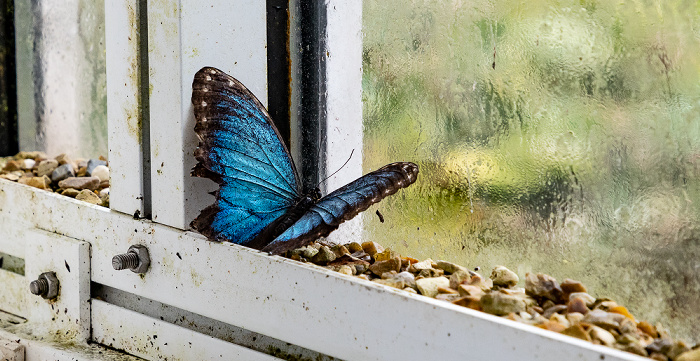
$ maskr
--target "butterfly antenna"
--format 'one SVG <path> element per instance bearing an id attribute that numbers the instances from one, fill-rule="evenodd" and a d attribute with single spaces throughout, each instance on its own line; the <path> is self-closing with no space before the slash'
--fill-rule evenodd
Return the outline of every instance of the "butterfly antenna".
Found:
<path id="1" fill-rule="evenodd" d="M 318 183 L 316 187 L 317 187 L 324 182 L 336 174 L 346 166 L 352 157 L 354 152 L 354 148 L 353 148 L 350 155 L 343 165 L 337 170 L 333 173 L 322 180 Z"/>

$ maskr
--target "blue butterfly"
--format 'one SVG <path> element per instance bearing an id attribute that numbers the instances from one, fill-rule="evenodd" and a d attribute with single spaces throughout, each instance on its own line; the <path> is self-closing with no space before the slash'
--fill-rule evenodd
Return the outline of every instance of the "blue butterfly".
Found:
<path id="1" fill-rule="evenodd" d="M 202 211 L 190 226 L 214 241 L 229 241 L 276 254 L 308 244 L 320 237 L 326 237 L 343 222 L 350 219 L 382 199 L 413 183 L 417 179 L 418 169 L 415 163 L 403 162 L 389 164 L 354 181 L 321 198 L 318 190 L 309 194 L 302 194 L 300 180 L 293 161 L 268 113 L 256 97 L 239 81 L 218 69 L 206 67 L 195 73 L 192 100 L 196 122 L 195 130 L 200 141 L 194 155 L 198 162 L 192 171 L 191 175 L 212 179 L 220 185 L 219 190 L 215 192 L 216 202 Z"/>

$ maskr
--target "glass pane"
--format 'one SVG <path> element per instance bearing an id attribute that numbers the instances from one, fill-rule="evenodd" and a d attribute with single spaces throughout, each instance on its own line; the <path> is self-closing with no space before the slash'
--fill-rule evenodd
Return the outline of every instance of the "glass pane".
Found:
<path id="1" fill-rule="evenodd" d="M 44 151 L 51 157 L 65 152 L 73 157 L 88 157 L 107 156 L 106 85 L 105 60 L 104 1 L 75 0 L 65 1 L 48 0 L 44 1 L 15 1 L 19 140 L 21 150 L 31 151 L 36 150 Z"/>
<path id="2" fill-rule="evenodd" d="M 521 275 L 532 271 L 582 281 L 593 295 L 610 297 L 631 309 L 637 318 L 665 324 L 676 336 L 700 343 L 700 314 L 696 309 L 700 293 L 700 37 L 700 4 L 693 1 L 640 2 L 574 1 L 430 1 L 364 0 L 363 98 L 364 104 L 364 171 L 370 171 L 392 161 L 415 161 L 421 170 L 417 184 L 377 205 L 384 219 L 365 216 L 367 236 L 408 256 L 450 260 L 468 266 L 481 266 L 487 274 L 493 266 L 503 264 Z"/>

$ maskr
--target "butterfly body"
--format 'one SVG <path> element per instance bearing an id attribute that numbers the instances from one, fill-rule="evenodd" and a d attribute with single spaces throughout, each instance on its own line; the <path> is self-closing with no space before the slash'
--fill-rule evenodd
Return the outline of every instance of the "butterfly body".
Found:
<path id="1" fill-rule="evenodd" d="M 195 73 L 192 100 L 196 122 L 195 129 L 200 141 L 195 153 L 197 164 L 192 171 L 192 175 L 212 179 L 220 185 L 215 194 L 216 202 L 203 210 L 190 226 L 212 240 L 221 241 L 225 240 L 277 254 L 305 245 L 318 238 L 326 236 L 346 220 L 350 219 L 385 197 L 415 182 L 419 168 L 411 162 L 392 163 L 362 177 L 321 198 L 318 190 L 308 194 L 302 194 L 298 174 L 288 150 L 284 146 L 277 130 L 264 107 L 245 86 L 232 77 L 215 68 L 206 67 Z"/>

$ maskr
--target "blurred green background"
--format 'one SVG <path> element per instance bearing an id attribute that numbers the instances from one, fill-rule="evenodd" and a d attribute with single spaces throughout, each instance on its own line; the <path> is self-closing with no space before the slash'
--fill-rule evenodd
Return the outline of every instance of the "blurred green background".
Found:
<path id="1" fill-rule="evenodd" d="M 571 278 L 584 282 L 593 296 L 609 297 L 628 307 L 637 318 L 664 324 L 677 337 L 700 343 L 700 38 L 700 1 L 458 1 L 428 1 L 364 0 L 363 19 L 364 171 L 369 171 L 393 161 L 415 161 L 421 169 L 417 184 L 378 204 L 365 216 L 366 236 L 405 255 L 420 258 L 444 259 L 473 267 L 479 265 L 487 276 L 494 265 L 505 265 L 523 277 L 526 272 L 548 273 L 560 280 Z M 385 224 L 372 214 L 378 208 L 384 216 Z"/>

